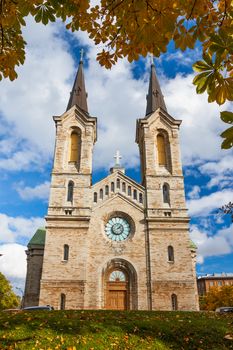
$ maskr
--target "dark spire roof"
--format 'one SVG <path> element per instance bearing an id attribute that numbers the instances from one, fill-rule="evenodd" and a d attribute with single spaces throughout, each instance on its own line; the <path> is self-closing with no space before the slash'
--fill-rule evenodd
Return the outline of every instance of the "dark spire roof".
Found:
<path id="1" fill-rule="evenodd" d="M 157 110 L 158 108 L 162 108 L 163 110 L 167 111 L 163 96 L 160 87 L 158 80 L 156 76 L 155 66 L 153 62 L 151 65 L 151 70 L 149 86 L 147 98 L 147 100 L 146 115 L 150 114 Z"/>
<path id="2" fill-rule="evenodd" d="M 84 74 L 83 70 L 83 66 L 82 55 L 81 57 L 78 70 L 71 93 L 70 94 L 70 98 L 66 110 L 68 110 L 75 105 L 77 105 L 84 111 L 88 113 L 87 98 L 87 94 L 85 88 Z"/>

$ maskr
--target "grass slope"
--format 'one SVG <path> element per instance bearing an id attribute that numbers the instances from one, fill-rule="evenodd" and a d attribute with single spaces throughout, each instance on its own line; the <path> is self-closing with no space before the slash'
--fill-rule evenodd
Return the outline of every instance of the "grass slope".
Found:
<path id="1" fill-rule="evenodd" d="M 139 349 L 143 350 L 148 349 L 158 350 L 175 349 L 193 349 L 197 350 L 208 349 L 216 350 L 233 349 L 233 314 L 221 315 L 215 313 L 195 312 L 157 312 L 135 311 L 123 312 L 98 310 L 100 311 L 42 311 L 20 312 L 16 314 L 11 314 L 4 312 L 0 312 L 0 349 L 33 349 L 48 350 L 55 349 L 74 350 L 81 349 L 92 350 L 96 349 L 100 350 L 115 349 L 113 350 Z"/>

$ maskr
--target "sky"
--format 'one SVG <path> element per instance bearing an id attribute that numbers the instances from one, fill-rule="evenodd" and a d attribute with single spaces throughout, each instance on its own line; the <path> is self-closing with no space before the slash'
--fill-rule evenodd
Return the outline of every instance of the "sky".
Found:
<path id="1" fill-rule="evenodd" d="M 126 169 L 126 174 L 140 183 L 140 168 L 138 147 L 135 142 L 136 119 L 144 117 L 145 113 L 150 67 L 150 60 L 142 58 L 137 62 L 130 63 L 125 59 L 120 60 L 110 71 L 102 67 L 95 61 L 97 49 L 84 32 L 68 33 L 63 24 L 59 22 L 47 25 L 36 24 L 32 18 L 28 18 L 24 34 L 27 43 L 25 64 L 17 69 L 19 77 L 13 83 L 7 79 L 0 82 L 0 253 L 0 270 L 12 283 L 17 294 L 23 294 L 26 270 L 26 253 L 27 245 L 37 228 L 45 225 L 44 218 L 47 212 L 49 190 L 54 148 L 55 128 L 52 116 L 62 114 L 66 109 L 70 93 L 78 66 L 80 49 L 84 49 L 84 64 L 89 113 L 98 118 L 98 140 L 94 147 L 93 168 L 93 183 L 97 182 L 109 173 L 109 169 L 114 163 L 114 153 L 119 149 L 122 156 L 122 164 Z M 169 114 L 175 118 L 183 120 L 180 130 L 180 137 L 187 206 L 191 220 L 190 225 L 190 236 L 197 246 L 197 274 L 233 272 L 233 225 L 229 216 L 218 215 L 217 209 L 233 199 L 232 177 L 233 173 L 233 150 L 221 150 L 221 139 L 219 135 L 226 127 L 219 117 L 219 110 L 233 110 L 229 103 L 220 107 L 214 103 L 208 104 L 206 95 L 196 95 L 192 82 L 194 75 L 191 66 L 201 55 L 200 46 L 194 50 L 176 51 L 171 43 L 167 52 L 155 61 L 156 69 Z"/>

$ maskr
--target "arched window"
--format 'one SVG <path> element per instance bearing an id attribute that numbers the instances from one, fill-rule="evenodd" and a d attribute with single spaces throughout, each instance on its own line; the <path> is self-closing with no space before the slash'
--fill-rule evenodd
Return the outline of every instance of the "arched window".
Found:
<path id="1" fill-rule="evenodd" d="M 167 164 L 166 158 L 166 154 L 165 139 L 163 135 L 161 134 L 160 133 L 157 137 L 157 142 L 158 158 L 158 164 L 164 166 Z"/>
<path id="2" fill-rule="evenodd" d="M 74 131 L 71 133 L 70 140 L 70 159 L 69 157 L 70 162 L 77 162 L 78 160 L 78 149 L 80 145 L 79 146 L 80 141 L 80 137 L 76 131 Z"/>
<path id="3" fill-rule="evenodd" d="M 131 186 L 128 186 L 128 196 L 131 196 L 132 194 Z"/>
<path id="4" fill-rule="evenodd" d="M 139 202 L 142 203 L 143 203 L 143 197 L 142 193 L 139 193 Z"/>
<path id="5" fill-rule="evenodd" d="M 133 199 L 137 200 L 137 190 L 134 189 L 133 192 Z"/>
<path id="6" fill-rule="evenodd" d="M 126 185 L 124 181 L 122 184 L 122 191 L 125 192 L 126 192 Z"/>
<path id="7" fill-rule="evenodd" d="M 170 204 L 170 196 L 169 189 L 169 185 L 165 183 L 163 186 L 163 203 L 167 203 Z"/>
<path id="8" fill-rule="evenodd" d="M 97 192 L 94 192 L 94 202 L 97 203 Z"/>
<path id="9" fill-rule="evenodd" d="M 115 188 L 115 186 L 114 182 L 111 182 L 111 192 L 114 192 Z"/>
<path id="10" fill-rule="evenodd" d="M 178 310 L 178 306 L 177 295 L 176 294 L 172 294 L 171 296 L 171 300 L 172 308 L 173 311 Z"/>
<path id="11" fill-rule="evenodd" d="M 174 262 L 174 250 L 172 246 L 168 246 L 168 261 L 170 262 Z"/>
<path id="12" fill-rule="evenodd" d="M 113 270 L 115 271 L 112 271 L 109 277 L 109 281 L 112 282 L 124 282 L 126 281 L 126 277 L 124 273 L 122 271 L 118 270 Z"/>
<path id="13" fill-rule="evenodd" d="M 119 188 L 120 188 L 120 179 L 117 179 L 117 183 L 116 187 Z"/>
<path id="14" fill-rule="evenodd" d="M 64 261 L 68 261 L 69 257 L 69 245 L 65 244 L 64 246 L 63 259 Z"/>
<path id="15" fill-rule="evenodd" d="M 73 193 L 74 185 L 73 181 L 69 181 L 68 186 L 67 197 L 67 201 L 72 202 L 73 200 Z"/>
<path id="16" fill-rule="evenodd" d="M 107 184 L 105 187 L 105 195 L 109 195 L 109 186 Z"/>
<path id="17" fill-rule="evenodd" d="M 100 199 L 103 199 L 103 189 L 100 189 L 100 191 L 99 195 Z"/>
<path id="18" fill-rule="evenodd" d="M 65 310 L 66 296 L 64 293 L 61 293 L 60 298 L 60 308 L 61 310 Z"/>

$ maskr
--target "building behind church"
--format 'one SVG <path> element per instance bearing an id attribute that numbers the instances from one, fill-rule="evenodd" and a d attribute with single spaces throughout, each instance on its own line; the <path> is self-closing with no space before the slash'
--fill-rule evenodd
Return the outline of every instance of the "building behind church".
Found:
<path id="1" fill-rule="evenodd" d="M 108 176 L 92 185 L 92 158 L 94 145 L 97 140 L 97 119 L 89 114 L 88 109 L 83 69 L 83 63 L 81 59 L 66 111 L 60 116 L 53 116 L 56 128 L 56 135 L 54 159 L 51 181 L 49 204 L 45 228 L 38 229 L 28 245 L 27 256 L 27 274 L 24 299 L 24 306 L 51 304 L 56 309 L 109 309 L 152 310 L 199 310 L 195 266 L 196 249 L 189 237 L 189 219 L 186 208 L 179 139 L 179 130 L 181 122 L 169 115 L 157 78 L 154 64 L 151 65 L 150 79 L 147 100 L 146 115 L 136 121 L 136 141 L 139 147 L 142 183 L 137 183 L 126 175 L 117 155 L 115 164 Z"/>

